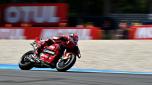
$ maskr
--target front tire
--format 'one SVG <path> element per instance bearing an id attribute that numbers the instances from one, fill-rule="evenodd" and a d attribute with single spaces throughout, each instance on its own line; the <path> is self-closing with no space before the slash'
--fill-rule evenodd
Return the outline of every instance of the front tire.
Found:
<path id="1" fill-rule="evenodd" d="M 75 64 L 76 60 L 76 56 L 72 54 L 70 54 L 68 59 L 66 60 L 61 59 L 57 62 L 56 67 L 57 71 L 62 72 L 64 72 L 68 70 Z"/>
<path id="2" fill-rule="evenodd" d="M 32 62 L 30 62 L 27 58 L 28 56 L 29 58 L 29 56 L 34 54 L 34 51 L 29 51 L 25 53 L 21 58 L 21 59 L 19 63 L 19 68 L 22 70 L 29 70 L 33 68 L 33 66 Z"/>

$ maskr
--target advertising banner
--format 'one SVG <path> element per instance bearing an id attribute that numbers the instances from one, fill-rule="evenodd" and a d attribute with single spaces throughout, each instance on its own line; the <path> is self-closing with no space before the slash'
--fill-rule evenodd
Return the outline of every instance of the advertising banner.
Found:
<path id="1" fill-rule="evenodd" d="M 130 32 L 130 39 L 152 39 L 152 25 L 146 25 L 142 26 L 132 26 Z"/>
<path id="2" fill-rule="evenodd" d="M 45 26 L 58 25 L 58 23 L 65 22 L 67 21 L 67 15 L 68 9 L 67 4 L 64 4 L 61 3 L 57 4 L 12 4 L 2 5 L 0 10 L 1 12 L 1 14 L 0 14 L 2 17 L 1 21 L 1 25 L 8 23 L 13 25 L 14 26 L 20 26 L 22 24 L 29 24 L 33 26 Z"/>
<path id="3" fill-rule="evenodd" d="M 97 40 L 102 39 L 102 34 L 100 29 L 96 28 L 92 29 L 84 28 L 68 27 L 62 27 L 64 28 L 56 27 L 23 27 L 21 28 L 0 28 L 0 39 L 35 39 L 37 37 L 44 39 L 52 38 L 54 36 L 62 35 L 62 34 L 66 35 L 70 33 L 77 33 L 79 35 L 79 39 L 82 40 Z"/>
<path id="4" fill-rule="evenodd" d="M 24 29 L 17 28 L 13 29 L 8 29 L 10 28 L 5 29 L 4 27 L 4 29 L 0 28 L 0 39 L 24 39 Z"/>

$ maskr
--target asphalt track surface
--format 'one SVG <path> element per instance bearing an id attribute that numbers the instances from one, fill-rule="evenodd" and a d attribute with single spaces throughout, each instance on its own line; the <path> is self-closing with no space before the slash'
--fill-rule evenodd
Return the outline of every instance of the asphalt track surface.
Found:
<path id="1" fill-rule="evenodd" d="M 64 72 L 48 71 L 43 71 L 35 70 L 30 71 L 12 70 L 0 70 L 0 85 L 152 85 L 152 75 L 141 75 L 133 74 L 135 75 L 127 74 L 119 74 L 105 73 L 81 72 L 71 72 L 73 71 L 68 72 Z"/>
<path id="2" fill-rule="evenodd" d="M 152 77 L 152 73 L 150 72 L 132 72 L 122 71 L 106 70 L 88 69 L 84 69 L 72 68 L 66 72 L 58 72 L 54 69 L 46 68 L 34 68 L 31 70 L 20 70 L 16 64 L 12 65 L 13 64 L 0 64 L 0 85 L 43 85 L 41 84 L 46 85 L 152 85 L 152 80 L 151 82 Z"/>

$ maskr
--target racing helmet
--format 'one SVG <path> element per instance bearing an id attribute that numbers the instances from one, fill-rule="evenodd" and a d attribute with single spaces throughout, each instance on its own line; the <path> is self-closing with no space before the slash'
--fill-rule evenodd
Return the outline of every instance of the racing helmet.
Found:
<path id="1" fill-rule="evenodd" d="M 77 43 L 79 38 L 77 33 L 70 33 L 69 37 L 72 39 L 73 39 L 74 42 Z"/>

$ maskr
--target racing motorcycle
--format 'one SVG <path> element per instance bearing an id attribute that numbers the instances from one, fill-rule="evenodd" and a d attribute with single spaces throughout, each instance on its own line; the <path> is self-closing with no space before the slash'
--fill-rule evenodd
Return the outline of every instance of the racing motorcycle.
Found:
<path id="1" fill-rule="evenodd" d="M 38 46 L 39 42 L 41 42 L 41 40 L 36 39 L 35 41 L 31 43 L 31 44 L 33 48 L 33 50 L 31 50 L 25 53 L 21 58 L 19 62 L 19 68 L 22 70 L 29 70 L 33 68 L 33 67 L 40 68 L 52 68 L 52 69 L 56 68 L 58 70 L 56 71 L 64 72 L 68 70 L 74 65 L 76 61 L 76 57 L 81 58 L 79 57 L 82 57 L 77 55 L 81 55 L 76 52 L 79 50 L 70 50 L 64 49 L 59 45 L 61 44 L 55 43 L 49 46 L 45 46 L 39 56 L 36 55 L 36 53 Z"/>

